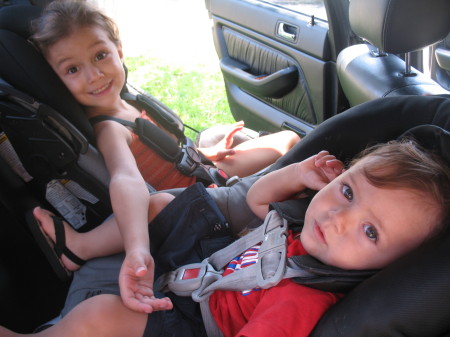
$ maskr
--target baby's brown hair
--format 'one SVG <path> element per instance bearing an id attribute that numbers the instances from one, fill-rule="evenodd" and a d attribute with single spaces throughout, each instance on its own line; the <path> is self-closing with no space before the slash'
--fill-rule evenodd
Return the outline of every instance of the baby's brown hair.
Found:
<path id="1" fill-rule="evenodd" d="M 433 234 L 435 235 L 445 229 L 450 222 L 449 201 L 450 203 L 450 169 L 448 165 L 441 156 L 426 149 L 419 145 L 416 141 L 407 138 L 399 141 L 392 141 L 386 144 L 375 145 L 366 149 L 357 157 L 352 161 L 351 165 L 361 160 L 365 160 L 365 164 L 363 167 L 363 173 L 368 180 L 373 186 L 381 188 L 406 189 L 416 192 L 423 197 L 424 205 L 430 205 L 430 207 L 436 207 L 437 219 L 440 219 Z"/>

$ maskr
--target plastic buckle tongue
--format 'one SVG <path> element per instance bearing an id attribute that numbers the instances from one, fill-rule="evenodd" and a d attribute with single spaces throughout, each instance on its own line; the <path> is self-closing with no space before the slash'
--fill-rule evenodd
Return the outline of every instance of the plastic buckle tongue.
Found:
<path id="1" fill-rule="evenodd" d="M 208 261 L 206 259 L 200 263 L 191 264 L 180 267 L 174 271 L 165 275 L 164 279 L 158 279 L 155 287 L 161 291 L 170 291 L 179 296 L 191 296 L 192 292 L 211 283 L 221 277 L 222 271 L 215 271 L 213 267 L 209 265 Z"/>

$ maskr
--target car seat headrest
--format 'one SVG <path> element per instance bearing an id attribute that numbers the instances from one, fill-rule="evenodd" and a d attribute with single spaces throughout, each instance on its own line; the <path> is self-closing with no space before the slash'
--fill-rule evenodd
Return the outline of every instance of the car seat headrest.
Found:
<path id="1" fill-rule="evenodd" d="M 0 29 L 5 29 L 13 32 L 17 34 L 26 39 L 30 38 L 31 32 L 31 21 L 39 17 L 43 9 L 40 7 L 28 5 L 15 5 L 3 8 L 0 12 Z"/>
<path id="2" fill-rule="evenodd" d="M 88 121 L 81 106 L 74 98 L 51 68 L 44 58 L 28 40 L 30 33 L 30 21 L 40 15 L 41 11 L 39 7 L 27 5 L 7 6 L 0 11 L 0 77 L 18 90 L 49 106 L 58 112 L 71 122 L 89 141 L 94 142 L 93 130 Z"/>
<path id="3" fill-rule="evenodd" d="M 419 144 L 425 148 L 430 150 L 439 155 L 450 165 L 450 133 L 442 128 L 435 125 L 421 125 L 410 129 L 398 138 L 414 138 Z"/>
<path id="4" fill-rule="evenodd" d="M 431 0 L 427 1 L 421 0 L 351 0 L 349 7 L 349 18 L 351 27 L 354 33 L 384 51 L 396 54 L 415 51 L 442 40 L 450 32 L 450 22 L 448 19 L 450 11 L 450 1 L 446 0 Z"/>

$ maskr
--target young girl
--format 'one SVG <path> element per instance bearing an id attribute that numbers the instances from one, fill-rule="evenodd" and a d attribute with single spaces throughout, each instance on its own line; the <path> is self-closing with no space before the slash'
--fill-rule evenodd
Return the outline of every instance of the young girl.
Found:
<path id="1" fill-rule="evenodd" d="M 33 25 L 35 32 L 32 39 L 56 73 L 79 103 L 83 105 L 88 118 L 104 115 L 119 118 L 133 122 L 138 117 L 147 118 L 145 114 L 121 98 L 120 93 L 125 83 L 125 73 L 123 65 L 123 53 L 117 27 L 111 19 L 84 1 L 53 1 L 44 11 L 42 15 Z M 113 121 L 103 121 L 94 125 L 97 145 L 103 156 L 111 178 L 109 188 L 112 207 L 115 217 L 112 221 L 116 221 L 122 237 L 127 254 L 135 254 L 150 259 L 148 253 L 137 253 L 143 247 L 148 247 L 148 236 L 145 231 L 145 226 L 148 222 L 148 212 L 151 199 L 145 182 L 153 176 L 158 178 L 147 182 L 159 189 L 164 189 L 188 185 L 194 182 L 190 176 L 187 180 L 175 181 L 168 176 L 172 162 L 162 167 L 160 161 L 151 160 L 153 153 L 142 144 L 134 133 L 124 126 Z M 229 148 L 234 133 L 243 127 L 238 123 L 217 147 L 203 150 L 205 154 L 230 176 L 245 176 L 256 172 L 267 166 L 289 150 L 300 138 L 292 132 L 282 132 L 251 140 L 233 148 Z"/>
<path id="2" fill-rule="evenodd" d="M 299 192 L 307 193 L 311 190 L 319 190 L 313 197 L 306 210 L 301 235 L 290 232 L 288 240 L 287 256 L 310 254 L 323 263 L 343 269 L 355 270 L 380 269 L 429 240 L 439 233 L 449 221 L 450 171 L 440 158 L 424 150 L 411 141 L 404 141 L 375 146 L 353 161 L 348 169 L 344 170 L 341 162 L 324 151 L 299 163 L 293 164 L 267 174 L 255 182 L 247 193 L 247 202 L 251 210 L 262 219 L 268 213 L 269 205 L 289 199 L 299 200 Z M 153 290 L 153 273 L 149 272 L 141 278 L 130 276 L 125 280 L 126 287 L 121 289 L 123 303 L 118 296 L 102 294 L 88 299 L 77 306 L 57 324 L 38 335 L 43 336 L 160 336 L 165 334 L 176 336 L 204 336 L 204 330 L 195 323 L 202 322 L 196 315 L 186 318 L 186 297 L 179 303 L 179 297 L 169 294 L 170 298 L 161 298 L 165 294 L 155 294 Z M 321 291 L 297 284 L 290 280 L 284 280 L 270 289 L 254 289 L 246 292 L 216 291 L 210 298 L 209 303 L 212 315 L 225 336 L 308 336 L 323 313 L 341 297 L 337 294 Z M 249 262 L 247 251 L 240 258 L 234 259 L 225 273 L 238 272 Z M 43 226 L 50 226 L 52 220 L 47 212 L 40 210 L 34 213 Z M 76 254 L 90 254 L 99 247 L 84 247 L 73 245 Z M 74 243 L 84 235 L 74 232 L 68 238 Z M 18 336 L 8 330 L 0 330 L 0 337 Z M 257 259 L 258 245 L 250 248 L 254 263 Z M 99 238 L 97 244 L 106 249 L 109 243 Z M 164 211 L 175 213 L 170 204 Z M 72 231 L 66 223 L 65 231 Z M 128 265 L 126 256 L 124 266 Z"/>

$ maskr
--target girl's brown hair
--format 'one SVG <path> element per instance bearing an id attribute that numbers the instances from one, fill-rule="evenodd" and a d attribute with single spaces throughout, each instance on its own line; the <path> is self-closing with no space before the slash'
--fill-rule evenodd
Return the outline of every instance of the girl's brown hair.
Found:
<path id="1" fill-rule="evenodd" d="M 115 22 L 97 8 L 83 0 L 57 0 L 50 3 L 44 10 L 41 16 L 32 22 L 32 28 L 33 34 L 31 39 L 38 49 L 45 55 L 49 47 L 63 38 L 68 36 L 75 30 L 80 27 L 95 26 L 102 28 L 107 33 L 110 40 L 119 45 L 120 39 L 118 28 Z"/>

